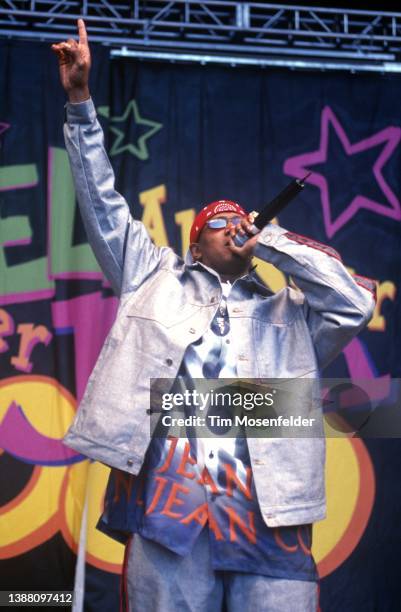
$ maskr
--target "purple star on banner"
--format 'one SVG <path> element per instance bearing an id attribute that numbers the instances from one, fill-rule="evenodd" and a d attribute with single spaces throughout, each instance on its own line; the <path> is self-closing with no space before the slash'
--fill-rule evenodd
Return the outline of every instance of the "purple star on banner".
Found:
<path id="1" fill-rule="evenodd" d="M 316 185 L 320 189 L 323 212 L 323 218 L 326 234 L 331 239 L 338 230 L 349 222 L 359 209 L 367 209 L 384 216 L 397 220 L 401 220 L 401 207 L 400 202 L 384 178 L 382 172 L 383 167 L 391 156 L 401 140 L 401 128 L 390 126 L 357 143 L 351 144 L 342 126 L 331 108 L 327 106 L 322 109 L 319 149 L 289 158 L 284 163 L 283 169 L 285 174 L 299 178 L 307 173 L 313 165 L 327 162 L 330 123 L 334 129 L 347 155 L 350 156 L 372 148 L 382 143 L 384 145 L 372 168 L 377 183 L 390 206 L 381 203 L 361 195 L 355 196 L 344 211 L 336 219 L 332 218 L 329 189 L 327 181 L 324 175 L 312 171 L 311 175 L 308 179 L 308 183 Z"/>

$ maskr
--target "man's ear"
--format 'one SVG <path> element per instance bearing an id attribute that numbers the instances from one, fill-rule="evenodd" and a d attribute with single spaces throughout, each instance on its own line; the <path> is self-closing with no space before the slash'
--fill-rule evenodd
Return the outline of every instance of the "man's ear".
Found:
<path id="1" fill-rule="evenodd" d="M 200 245 L 197 243 L 192 243 L 189 248 L 193 259 L 195 261 L 201 261 L 202 255 L 202 251 Z"/>

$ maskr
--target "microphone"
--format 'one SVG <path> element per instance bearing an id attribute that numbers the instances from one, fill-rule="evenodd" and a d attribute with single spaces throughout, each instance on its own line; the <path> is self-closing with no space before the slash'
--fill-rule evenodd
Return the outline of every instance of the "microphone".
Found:
<path id="1" fill-rule="evenodd" d="M 295 179 L 288 184 L 279 194 L 264 207 L 255 219 L 250 231 L 255 235 L 264 227 L 282 210 L 287 206 L 304 187 L 306 179 L 310 176 L 311 172 L 309 172 L 303 179 Z M 242 246 L 251 237 L 248 235 L 244 235 L 236 234 L 233 240 L 236 246 Z"/>

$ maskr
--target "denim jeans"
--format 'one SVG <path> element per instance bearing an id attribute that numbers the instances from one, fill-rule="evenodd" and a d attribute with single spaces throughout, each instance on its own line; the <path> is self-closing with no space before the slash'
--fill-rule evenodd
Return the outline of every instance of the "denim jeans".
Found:
<path id="1" fill-rule="evenodd" d="M 247 573 L 245 564 L 242 572 L 222 571 L 214 571 L 211 565 L 208 530 L 204 529 L 195 543 L 193 550 L 188 556 L 182 557 L 158 544 L 135 534 L 127 552 L 126 572 L 124 577 L 129 612 L 288 612 L 316 612 L 318 605 L 318 586 L 316 582 L 282 579 Z"/>

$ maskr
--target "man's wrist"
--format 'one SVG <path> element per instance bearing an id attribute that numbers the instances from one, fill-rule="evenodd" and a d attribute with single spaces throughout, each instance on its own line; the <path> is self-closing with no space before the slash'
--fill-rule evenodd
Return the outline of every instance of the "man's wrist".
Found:
<path id="1" fill-rule="evenodd" d="M 92 98 L 88 98 L 90 99 L 80 102 L 67 102 L 65 106 L 65 121 L 71 124 L 86 124 L 90 123 L 95 120 L 96 116 L 96 110 Z"/>
<path id="2" fill-rule="evenodd" d="M 68 99 L 70 103 L 78 103 L 83 102 L 89 99 L 90 97 L 89 89 L 87 86 L 81 89 L 72 89 L 68 91 Z"/>

